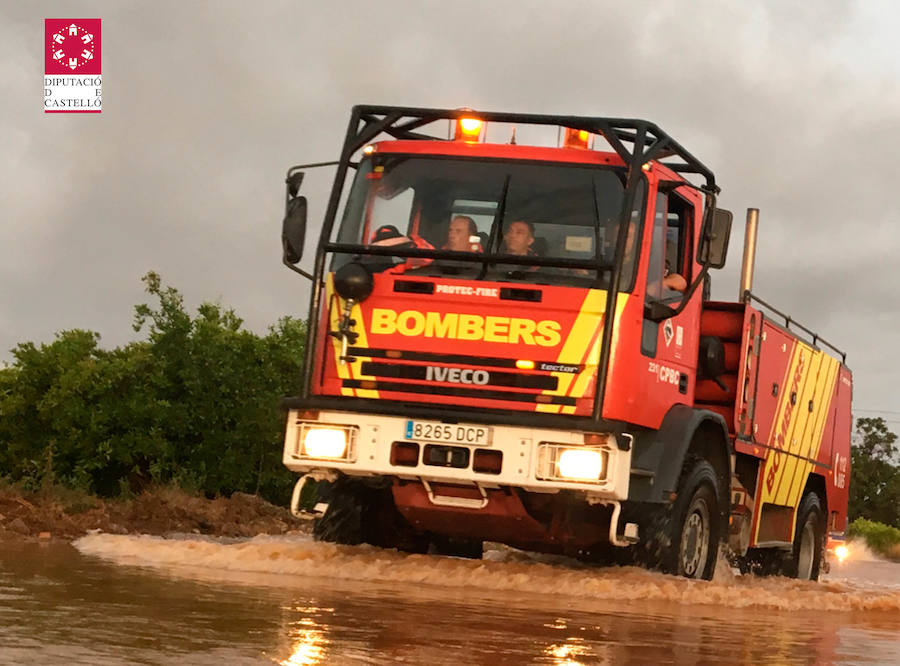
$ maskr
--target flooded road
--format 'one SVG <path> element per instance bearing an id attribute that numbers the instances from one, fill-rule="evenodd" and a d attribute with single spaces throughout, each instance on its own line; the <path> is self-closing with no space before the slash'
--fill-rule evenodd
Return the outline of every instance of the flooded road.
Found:
<path id="1" fill-rule="evenodd" d="M 848 560 L 819 584 L 731 576 L 725 568 L 713 583 L 687 581 L 631 568 L 601 569 L 495 547 L 482 562 L 315 543 L 304 537 L 261 538 L 238 542 L 95 535 L 74 543 L 0 544 L 0 664 L 341 664 L 345 663 L 514 664 L 698 664 L 763 662 L 786 664 L 900 664 L 900 565 L 875 561 Z"/>

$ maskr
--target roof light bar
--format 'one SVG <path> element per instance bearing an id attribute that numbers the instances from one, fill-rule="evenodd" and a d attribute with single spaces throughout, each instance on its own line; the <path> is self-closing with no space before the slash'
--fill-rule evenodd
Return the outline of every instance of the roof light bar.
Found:
<path id="1" fill-rule="evenodd" d="M 570 148 L 587 149 L 591 149 L 593 140 L 593 135 L 589 132 L 585 130 L 578 130 L 570 128 L 564 128 L 563 147 Z"/>
<path id="2" fill-rule="evenodd" d="M 458 141 L 473 142 L 478 142 L 481 134 L 484 123 L 480 119 L 472 117 L 461 117 L 457 119 L 454 140 Z"/>

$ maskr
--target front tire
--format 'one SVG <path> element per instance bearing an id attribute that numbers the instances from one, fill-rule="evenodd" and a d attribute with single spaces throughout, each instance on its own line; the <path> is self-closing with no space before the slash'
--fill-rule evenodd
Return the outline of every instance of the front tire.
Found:
<path id="1" fill-rule="evenodd" d="M 384 487 L 371 486 L 361 480 L 342 477 L 331 487 L 328 508 L 322 516 L 315 521 L 312 534 L 316 540 L 347 545 L 358 545 L 364 543 L 385 548 L 395 548 L 403 552 L 426 553 L 429 544 L 427 535 L 417 533 L 396 509 L 390 486 Z"/>
<path id="2" fill-rule="evenodd" d="M 804 580 L 818 580 L 820 572 L 824 550 L 825 532 L 825 519 L 818 494 L 809 490 L 802 499 L 798 511 L 797 525 L 791 557 L 786 566 L 786 572 L 788 576 Z"/>
<path id="3" fill-rule="evenodd" d="M 711 580 L 714 574 L 722 531 L 722 521 L 716 472 L 707 461 L 698 461 L 684 479 L 672 510 L 670 526 L 670 540 L 663 567 L 667 572 L 688 578 Z"/>
<path id="4" fill-rule="evenodd" d="M 435 553 L 447 556 L 469 559 L 481 559 L 483 555 L 483 541 L 475 539 L 469 539 L 457 538 L 433 535 L 431 541 L 431 546 Z"/>

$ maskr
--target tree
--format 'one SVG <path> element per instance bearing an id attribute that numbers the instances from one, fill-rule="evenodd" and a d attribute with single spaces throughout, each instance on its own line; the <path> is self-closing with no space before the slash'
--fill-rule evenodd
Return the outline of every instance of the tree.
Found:
<path id="1" fill-rule="evenodd" d="M 849 515 L 851 520 L 861 517 L 895 526 L 900 526 L 900 468 L 895 463 L 897 452 L 897 435 L 889 430 L 883 418 L 859 418 L 857 422 L 857 428 L 855 440 L 851 447 L 851 474 L 849 508 Z"/>
<path id="2" fill-rule="evenodd" d="M 211 495 L 252 491 L 279 503 L 287 502 L 295 478 L 280 462 L 285 418 L 279 407 L 280 398 L 296 393 L 306 341 L 306 322 L 286 317 L 275 323 L 264 337 L 242 329 L 242 322 L 232 309 L 205 301 L 194 316 L 185 310 L 180 292 L 164 285 L 159 275 L 150 272 L 143 278 L 148 293 L 157 302 L 135 306 L 134 328 L 148 339 L 111 350 L 100 349 L 98 333 L 78 330 L 60 332 L 51 344 L 22 343 L 13 352 L 14 364 L 0 368 L 0 477 L 32 487 L 47 483 L 79 488 L 105 496 L 138 491 L 152 483 L 172 483 Z"/>

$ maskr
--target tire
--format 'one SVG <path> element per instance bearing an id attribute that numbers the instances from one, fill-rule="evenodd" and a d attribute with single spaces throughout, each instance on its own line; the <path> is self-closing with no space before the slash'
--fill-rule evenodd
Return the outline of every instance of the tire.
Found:
<path id="1" fill-rule="evenodd" d="M 404 552 L 417 553 L 427 553 L 429 543 L 427 535 L 417 533 L 396 509 L 390 487 L 373 487 L 359 480 L 343 477 L 332 485 L 327 511 L 313 524 L 313 535 L 315 540 L 347 545 L 368 544 L 384 548 L 395 548 Z"/>
<path id="2" fill-rule="evenodd" d="M 357 545 L 366 542 L 364 527 L 367 510 L 367 500 L 372 493 L 360 482 L 341 479 L 330 486 L 328 496 L 328 507 L 324 514 L 313 523 L 313 535 L 315 540 L 348 545 Z"/>
<path id="3" fill-rule="evenodd" d="M 431 545 L 434 552 L 441 555 L 457 557 L 469 559 L 481 559 L 483 554 L 483 541 L 475 539 L 469 539 L 446 537 L 437 535 L 433 535 L 431 539 Z"/>
<path id="4" fill-rule="evenodd" d="M 711 580 L 715 571 L 719 544 L 721 539 L 723 522 L 721 513 L 716 472 L 708 462 L 702 460 L 695 463 L 681 483 L 677 498 L 672 509 L 669 525 L 669 543 L 664 556 L 663 571 L 688 578 Z"/>
<path id="5" fill-rule="evenodd" d="M 746 555 L 738 560 L 738 564 L 740 571 L 743 575 L 751 574 L 757 576 L 763 577 L 783 575 L 785 567 L 785 562 L 790 554 L 780 549 L 769 548 L 763 549 L 752 548 L 747 551 Z"/>
<path id="6" fill-rule="evenodd" d="M 818 495 L 812 491 L 808 491 L 802 498 L 797 515 L 797 524 L 791 556 L 785 567 L 785 574 L 794 578 L 817 581 L 820 573 L 825 542 L 825 518 Z"/>

